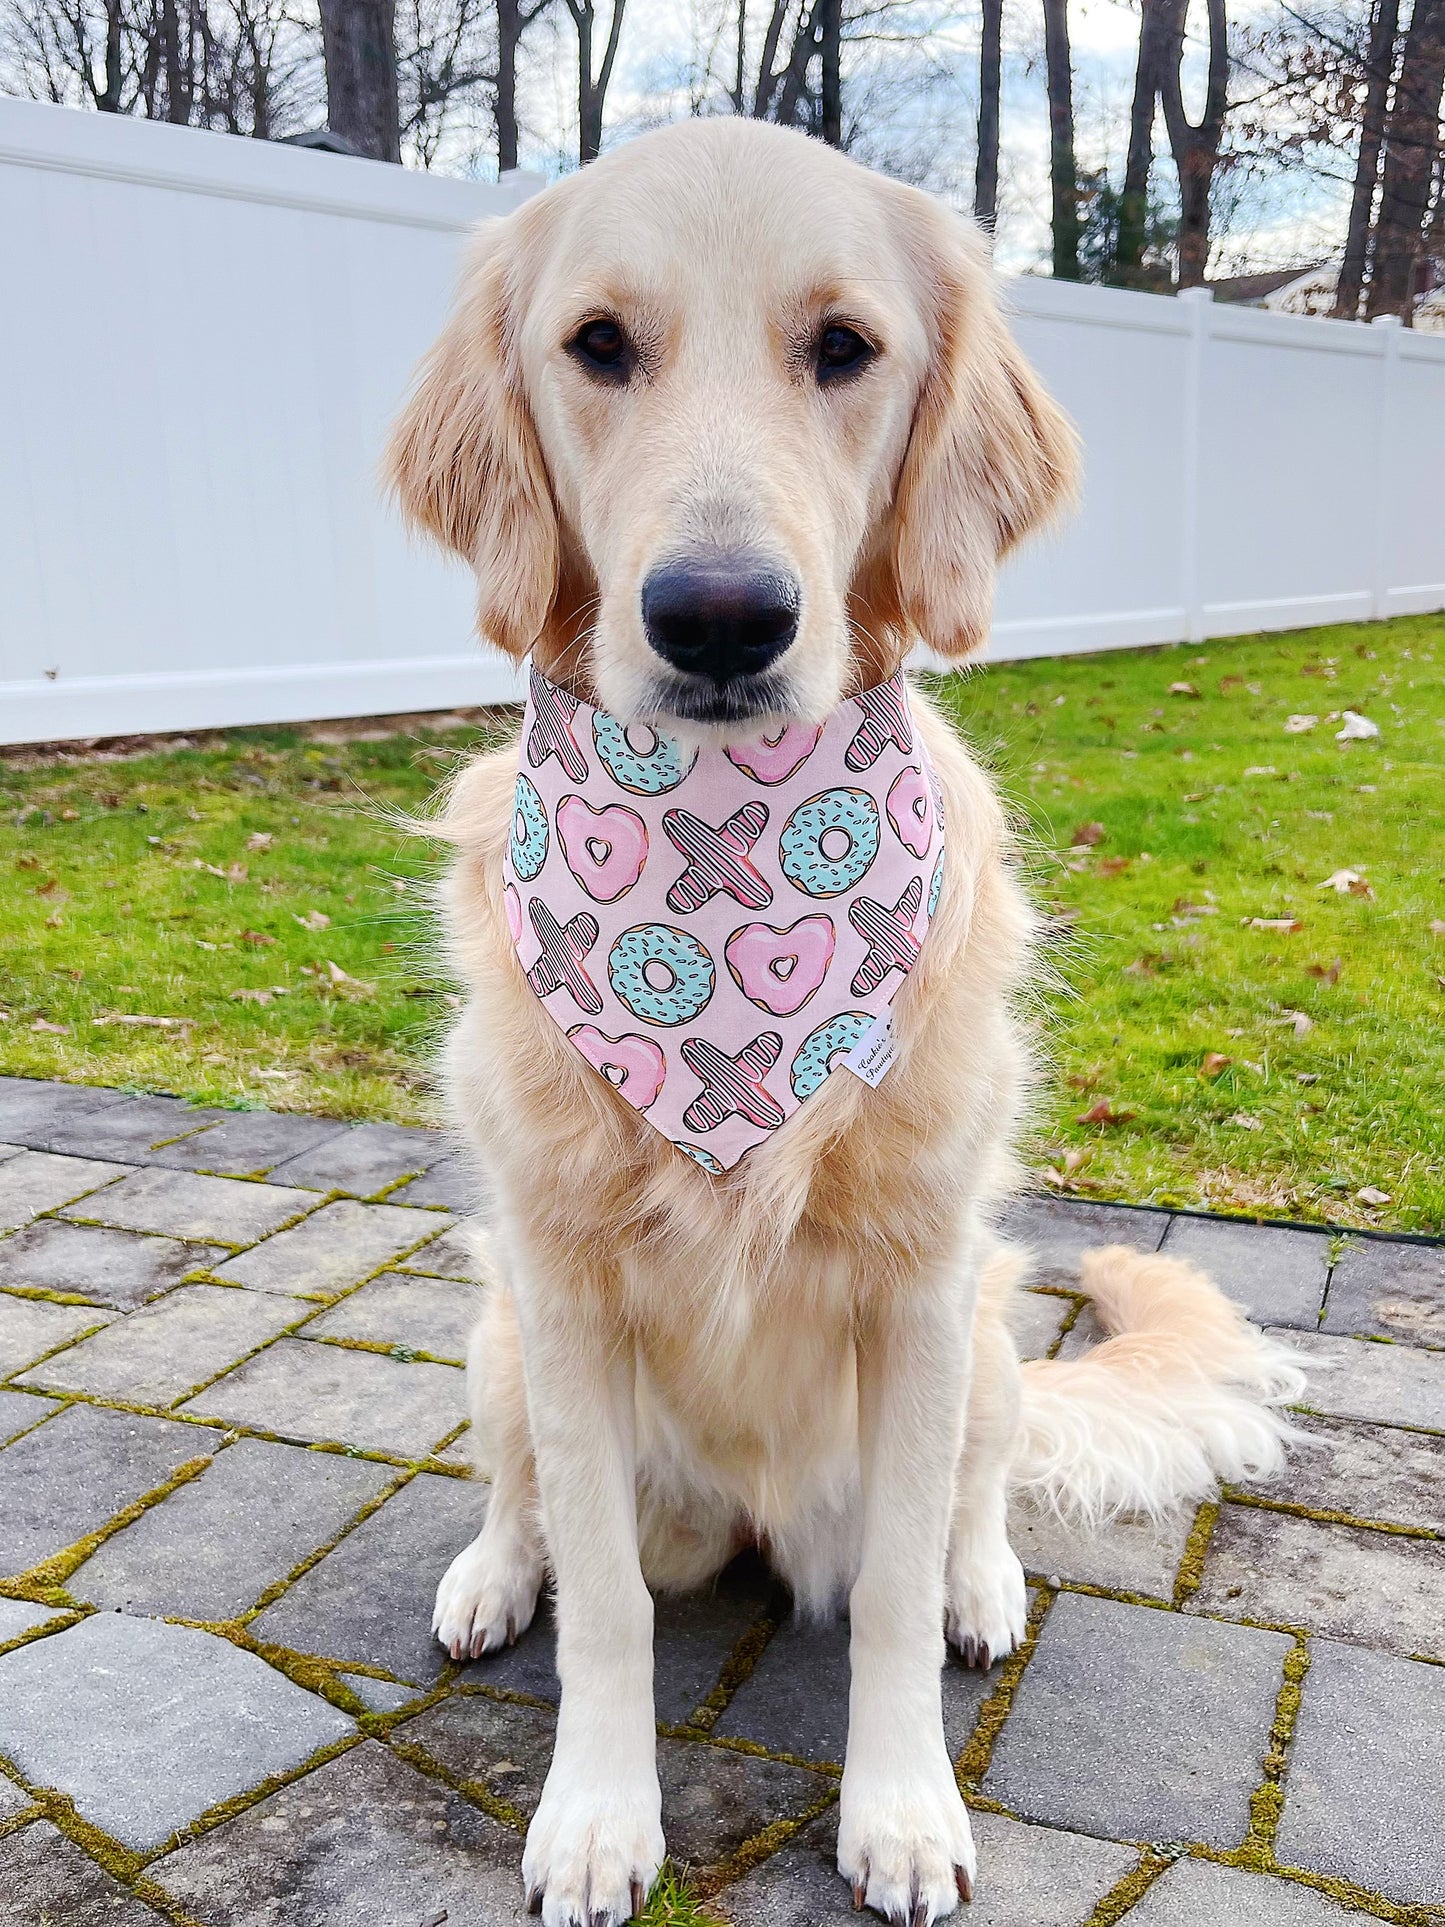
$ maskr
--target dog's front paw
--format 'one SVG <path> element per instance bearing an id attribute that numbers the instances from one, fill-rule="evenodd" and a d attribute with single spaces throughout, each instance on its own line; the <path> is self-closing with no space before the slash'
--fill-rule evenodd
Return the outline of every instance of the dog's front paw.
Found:
<path id="1" fill-rule="evenodd" d="M 523 1863 L 523 1876 L 529 1910 L 542 1916 L 544 1927 L 619 1927 L 641 1911 L 664 1858 L 659 1785 L 654 1771 L 633 1786 L 617 1783 L 615 1771 L 560 1771 L 555 1761 L 527 1834 Z"/>
<path id="2" fill-rule="evenodd" d="M 957 1549 L 950 1556 L 946 1587 L 946 1635 L 967 1666 L 985 1670 L 1014 1651 L 1023 1641 L 1027 1627 L 1027 1589 L 1022 1565 L 1006 1542 L 985 1554 Z"/>
<path id="3" fill-rule="evenodd" d="M 966 1809 L 946 1759 L 932 1772 L 919 1768 L 894 1781 L 850 1784 L 846 1771 L 841 1791 L 838 1843 L 838 1870 L 852 1885 L 855 1908 L 868 1904 L 894 1927 L 924 1927 L 953 1913 L 961 1900 L 972 1900 L 976 1871 L 976 1858 Z"/>
<path id="4" fill-rule="evenodd" d="M 453 1560 L 438 1586 L 432 1625 L 433 1634 L 455 1660 L 480 1657 L 512 1643 L 532 1623 L 543 1577 L 542 1561 L 514 1539 L 489 1538 L 485 1531 Z"/>

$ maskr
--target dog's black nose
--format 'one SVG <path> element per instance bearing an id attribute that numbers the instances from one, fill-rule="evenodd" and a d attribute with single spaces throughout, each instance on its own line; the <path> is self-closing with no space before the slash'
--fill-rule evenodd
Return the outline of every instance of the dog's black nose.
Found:
<path id="1" fill-rule="evenodd" d="M 715 555 L 669 561 L 654 569 L 642 585 L 642 614 L 646 637 L 653 650 L 677 670 L 721 684 L 760 673 L 788 649 L 796 634 L 800 598 L 798 582 L 791 574 L 743 555 Z"/>

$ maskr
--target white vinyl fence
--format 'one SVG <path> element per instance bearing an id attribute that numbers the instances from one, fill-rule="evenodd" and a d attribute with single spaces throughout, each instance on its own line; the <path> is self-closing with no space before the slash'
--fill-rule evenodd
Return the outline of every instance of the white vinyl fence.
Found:
<path id="1" fill-rule="evenodd" d="M 445 310 L 466 230 L 536 189 L 520 176 L 494 187 L 180 128 L 0 99 L 0 741 L 15 742 L 412 710 L 504 700 L 518 687 L 513 667 L 472 640 L 467 572 L 408 542 L 378 496 L 376 470 L 387 422 Z M 1026 279 L 1010 286 L 1018 338 L 1081 429 L 1087 454 L 1083 513 L 1009 566 L 1001 585 L 993 654 L 1004 657 L 1088 650 L 1445 607 L 1445 338 Z"/>

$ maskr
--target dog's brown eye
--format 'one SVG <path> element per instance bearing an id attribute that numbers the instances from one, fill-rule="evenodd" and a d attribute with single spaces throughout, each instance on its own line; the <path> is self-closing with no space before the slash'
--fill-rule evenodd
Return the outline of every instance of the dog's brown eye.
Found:
<path id="1" fill-rule="evenodd" d="M 823 381 L 858 372 L 873 356 L 875 351 L 869 343 L 852 328 L 836 323 L 825 328 L 817 342 L 817 372 L 819 380 Z"/>
<path id="2" fill-rule="evenodd" d="M 626 379 L 631 363 L 630 345 L 624 332 L 616 322 L 606 319 L 596 319 L 584 324 L 568 344 L 569 351 L 588 371 L 612 379 Z"/>

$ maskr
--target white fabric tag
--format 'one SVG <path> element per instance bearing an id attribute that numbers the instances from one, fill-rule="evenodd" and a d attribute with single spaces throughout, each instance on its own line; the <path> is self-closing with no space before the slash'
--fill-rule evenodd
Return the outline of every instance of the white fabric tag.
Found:
<path id="1" fill-rule="evenodd" d="M 849 1053 L 840 1062 L 868 1085 L 876 1089 L 896 1060 L 897 1045 L 891 1031 L 891 1010 L 879 1016 Z"/>

